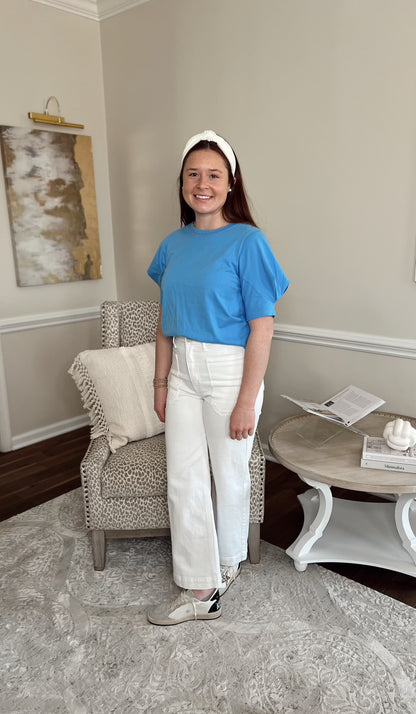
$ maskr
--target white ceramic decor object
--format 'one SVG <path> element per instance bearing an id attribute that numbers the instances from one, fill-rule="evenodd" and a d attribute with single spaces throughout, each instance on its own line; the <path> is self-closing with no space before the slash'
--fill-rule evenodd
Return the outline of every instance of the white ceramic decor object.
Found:
<path id="1" fill-rule="evenodd" d="M 383 434 L 383 437 L 386 441 L 388 446 L 393 449 L 401 451 L 405 451 L 407 448 L 415 446 L 416 442 L 416 431 L 409 422 L 399 418 L 392 421 L 388 422 L 385 427 Z"/>

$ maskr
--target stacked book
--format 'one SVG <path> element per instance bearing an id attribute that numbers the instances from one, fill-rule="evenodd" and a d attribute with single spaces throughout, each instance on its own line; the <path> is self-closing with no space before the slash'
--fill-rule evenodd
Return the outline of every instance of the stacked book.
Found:
<path id="1" fill-rule="evenodd" d="M 379 469 L 393 471 L 416 473 L 416 446 L 410 447 L 404 451 L 392 449 L 388 446 L 384 438 L 365 436 L 363 446 L 361 462 L 361 466 L 365 468 Z"/>

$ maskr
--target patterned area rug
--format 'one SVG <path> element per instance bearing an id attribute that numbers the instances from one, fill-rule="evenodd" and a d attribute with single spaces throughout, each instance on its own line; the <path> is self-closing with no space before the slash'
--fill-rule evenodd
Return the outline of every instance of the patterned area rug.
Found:
<path id="1" fill-rule="evenodd" d="M 263 541 L 261 564 L 254 566 L 244 563 L 241 575 L 223 598 L 223 614 L 217 621 L 189 622 L 171 628 L 148 625 L 145 614 L 148 605 L 177 592 L 171 581 L 170 539 L 109 541 L 106 571 L 93 572 L 89 540 L 84 529 L 81 493 L 78 489 L 0 524 L 1 586 L 0 713 L 7 714 L 268 714 L 416 714 L 416 610 L 313 564 L 300 574 L 283 551 Z"/>

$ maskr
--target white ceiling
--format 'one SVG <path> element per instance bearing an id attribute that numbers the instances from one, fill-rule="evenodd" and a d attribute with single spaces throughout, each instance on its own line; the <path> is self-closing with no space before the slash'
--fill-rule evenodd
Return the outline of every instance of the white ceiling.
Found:
<path id="1" fill-rule="evenodd" d="M 98 21 L 113 16 L 150 0 L 33 0 L 33 1 L 65 11 L 80 15 Z"/>

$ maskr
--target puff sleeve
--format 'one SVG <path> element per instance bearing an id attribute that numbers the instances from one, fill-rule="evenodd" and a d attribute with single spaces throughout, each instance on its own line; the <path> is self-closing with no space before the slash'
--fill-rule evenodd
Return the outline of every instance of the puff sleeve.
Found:
<path id="1" fill-rule="evenodd" d="M 265 236 L 261 231 L 257 230 L 246 236 L 241 247 L 239 257 L 239 271 L 242 294 L 247 321 L 267 315 L 275 316 L 275 304 L 286 291 L 289 285 L 289 281 L 275 257 Z"/>

